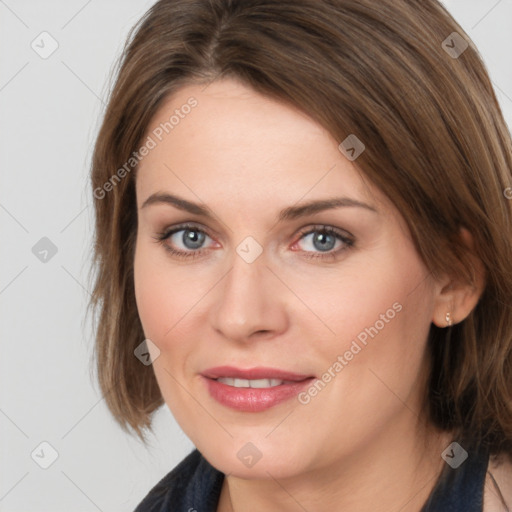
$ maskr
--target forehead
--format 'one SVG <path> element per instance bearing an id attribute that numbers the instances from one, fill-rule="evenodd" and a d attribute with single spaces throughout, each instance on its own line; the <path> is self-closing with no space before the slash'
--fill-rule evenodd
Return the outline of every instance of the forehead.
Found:
<path id="1" fill-rule="evenodd" d="M 383 198 L 362 177 L 355 165 L 344 157 L 338 148 L 339 143 L 321 126 L 298 109 L 260 94 L 237 81 L 223 80 L 207 85 L 191 85 L 183 87 L 164 101 L 148 126 L 145 138 L 150 137 L 155 145 L 140 163 L 137 174 L 137 192 L 139 206 L 147 195 L 159 190 L 180 190 L 191 198 L 191 192 L 207 202 L 218 196 L 223 202 L 229 195 L 231 203 L 250 208 L 252 204 L 258 208 L 272 201 L 291 204 L 301 199 L 322 198 L 349 194 L 356 199 L 382 202 Z"/>

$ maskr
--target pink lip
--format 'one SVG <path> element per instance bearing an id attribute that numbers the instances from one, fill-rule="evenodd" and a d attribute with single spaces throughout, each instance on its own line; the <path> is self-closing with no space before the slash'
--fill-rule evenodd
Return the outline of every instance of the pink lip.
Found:
<path id="1" fill-rule="evenodd" d="M 211 396 L 220 403 L 233 409 L 245 412 L 257 412 L 265 410 L 296 396 L 299 392 L 310 384 L 314 377 L 270 368 L 256 368 L 245 370 L 225 366 L 210 369 L 202 373 L 205 382 Z M 285 381 L 282 385 L 266 388 L 237 388 L 214 380 L 220 377 L 226 377 L 246 379 L 279 379 Z"/>

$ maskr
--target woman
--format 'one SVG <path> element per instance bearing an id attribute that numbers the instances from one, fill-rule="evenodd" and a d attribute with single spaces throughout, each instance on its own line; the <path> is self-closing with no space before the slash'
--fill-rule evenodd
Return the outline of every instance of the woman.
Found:
<path id="1" fill-rule="evenodd" d="M 154 411 L 165 402 L 196 449 L 149 492 L 136 511 L 294 511 L 298 510 L 389 511 L 504 511 L 512 507 L 512 202 L 512 142 L 483 63 L 463 30 L 437 1 L 389 0 L 160 0 L 145 15 L 128 40 L 93 154 L 92 183 L 96 216 L 95 262 L 98 270 L 92 304 L 99 316 L 96 350 L 100 383 L 113 417 L 143 438 Z"/>

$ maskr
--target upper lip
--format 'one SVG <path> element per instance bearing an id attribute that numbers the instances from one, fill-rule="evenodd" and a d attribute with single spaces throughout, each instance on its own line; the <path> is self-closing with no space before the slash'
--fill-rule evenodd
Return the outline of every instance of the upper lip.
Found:
<path id="1" fill-rule="evenodd" d="M 217 367 L 210 368 L 202 372 L 202 375 L 208 378 L 215 379 L 222 377 L 245 379 L 249 380 L 260 379 L 277 379 L 285 381 L 293 381 L 298 382 L 313 377 L 312 375 L 299 374 L 274 368 L 262 367 L 256 367 L 247 369 L 243 369 L 230 366 L 219 366 Z"/>

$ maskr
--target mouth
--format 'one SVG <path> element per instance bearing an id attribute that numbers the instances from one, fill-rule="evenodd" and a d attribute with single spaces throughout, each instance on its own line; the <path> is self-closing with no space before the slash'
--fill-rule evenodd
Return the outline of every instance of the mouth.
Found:
<path id="1" fill-rule="evenodd" d="M 284 384 L 293 384 L 295 381 L 287 381 L 279 379 L 270 378 L 262 379 L 243 379 L 227 377 L 222 377 L 213 380 L 233 387 L 240 388 L 252 388 L 256 389 L 269 388 L 283 385 Z"/>
<path id="2" fill-rule="evenodd" d="M 208 369 L 201 374 L 211 397 L 221 404 L 232 409 L 242 412 L 259 412 L 275 406 L 294 397 L 314 380 L 315 376 L 300 374 L 273 368 L 262 368 L 242 369 L 224 366 Z"/>

